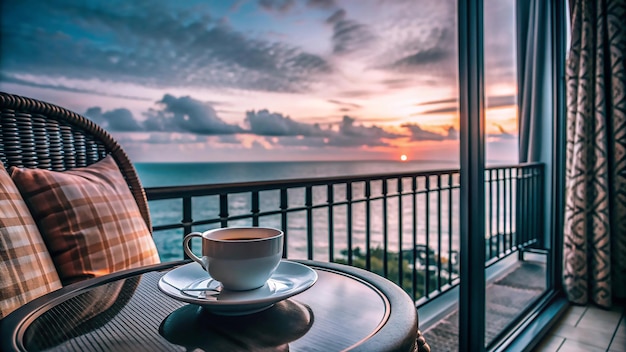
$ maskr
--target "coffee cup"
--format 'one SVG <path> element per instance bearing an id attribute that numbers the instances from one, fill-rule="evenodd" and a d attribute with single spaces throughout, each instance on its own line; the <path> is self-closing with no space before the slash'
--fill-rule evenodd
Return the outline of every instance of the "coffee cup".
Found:
<path id="1" fill-rule="evenodd" d="M 212 278 L 220 282 L 224 289 L 237 291 L 252 290 L 263 286 L 278 267 L 283 254 L 283 232 L 275 228 L 252 227 L 232 227 L 209 230 L 203 233 L 193 232 L 185 236 L 183 243 L 183 249 L 190 258 L 202 265 Z M 190 240 L 196 237 L 201 238 L 202 242 L 202 253 L 201 257 L 196 256 L 189 247 Z"/>

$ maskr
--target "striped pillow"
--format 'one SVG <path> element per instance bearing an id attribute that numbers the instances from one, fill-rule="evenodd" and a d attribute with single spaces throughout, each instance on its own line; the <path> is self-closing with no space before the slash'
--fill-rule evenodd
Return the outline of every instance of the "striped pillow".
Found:
<path id="1" fill-rule="evenodd" d="M 62 287 L 56 270 L 48 251 L 28 208 L 18 190 L 0 161 L 0 302 L 0 319 L 19 307 L 38 297 Z"/>
<path id="2" fill-rule="evenodd" d="M 102 160 L 89 166 L 61 172 L 36 169 L 12 169 L 12 178 L 20 190 L 36 221 L 49 249 L 59 274 L 64 285 L 85 279 L 100 276 L 121 270 L 159 263 L 159 257 L 150 232 L 126 183 L 117 165 L 110 155 Z"/>

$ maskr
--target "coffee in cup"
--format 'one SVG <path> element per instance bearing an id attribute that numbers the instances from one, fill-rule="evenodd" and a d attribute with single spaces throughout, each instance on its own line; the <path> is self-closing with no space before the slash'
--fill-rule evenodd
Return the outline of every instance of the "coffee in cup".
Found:
<path id="1" fill-rule="evenodd" d="M 183 241 L 183 249 L 190 258 L 202 265 L 212 278 L 221 282 L 224 289 L 239 291 L 255 289 L 263 286 L 275 271 L 279 264 L 282 257 L 284 235 L 282 231 L 273 228 L 253 227 L 232 227 L 209 230 L 203 233 L 195 232 L 186 235 Z M 189 242 L 194 236 L 202 239 L 202 253 L 201 257 L 196 256 L 189 248 Z"/>

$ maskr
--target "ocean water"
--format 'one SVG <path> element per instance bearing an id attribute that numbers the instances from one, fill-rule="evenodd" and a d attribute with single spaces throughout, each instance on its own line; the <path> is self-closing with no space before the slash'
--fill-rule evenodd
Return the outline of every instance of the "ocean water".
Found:
<path id="1" fill-rule="evenodd" d="M 135 165 L 144 187 L 151 187 L 279 180 L 299 178 L 324 177 L 451 169 L 459 167 L 453 163 L 425 161 L 402 162 L 382 161 L 349 161 L 345 162 L 254 162 L 222 163 L 139 163 Z M 397 197 L 388 199 L 385 213 L 382 200 L 372 201 L 370 215 L 371 247 L 383 247 L 385 227 L 388 234 L 387 242 L 390 251 L 407 250 L 412 248 L 414 227 L 417 234 L 417 242 L 421 244 L 429 243 L 430 247 L 446 256 L 448 248 L 458 249 L 458 189 L 450 194 L 442 190 L 440 208 L 438 194 L 418 195 L 416 205 L 418 209 L 417 217 L 413 217 L 412 196 L 404 196 L 400 202 Z M 288 214 L 287 243 L 287 257 L 294 259 L 307 259 L 306 211 Z M 314 260 L 329 260 L 329 217 L 327 207 L 313 211 L 313 228 Z M 181 259 L 182 255 L 182 230 L 166 230 L 153 233 L 162 261 Z M 153 225 L 158 225 L 181 222 L 182 217 L 182 205 L 180 200 L 150 201 L 150 209 Z M 333 255 L 337 259 L 348 246 L 348 208 L 344 206 L 334 206 L 332 222 L 334 236 Z M 352 205 L 351 213 L 353 248 L 365 249 L 366 224 L 367 220 L 365 203 Z M 215 217 L 219 214 L 218 197 L 197 197 L 192 200 L 193 216 L 194 221 Z M 249 214 L 251 207 L 250 194 L 234 194 L 229 196 L 229 214 Z M 261 192 L 260 199 L 262 211 L 279 210 L 279 192 Z M 304 191 L 300 189 L 288 192 L 290 208 L 304 205 Z M 325 186 L 313 190 L 313 204 L 326 204 Z M 260 218 L 260 226 L 280 227 L 280 216 Z M 346 187 L 338 187 L 335 191 L 335 201 L 345 200 Z M 382 182 L 372 184 L 372 196 L 382 195 Z M 364 186 L 356 183 L 353 189 L 354 198 L 364 194 Z M 250 221 L 229 222 L 229 226 L 251 226 Z M 204 231 L 212 227 L 207 225 L 194 227 L 194 231 Z M 389 192 L 394 193 L 397 181 L 389 184 Z M 410 189 L 410 179 L 403 188 Z M 437 241 L 441 234 L 442 242 Z M 426 214 L 427 202 L 429 210 Z"/>
<path id="2" fill-rule="evenodd" d="M 240 182 L 244 182 L 291 179 L 298 178 L 342 176 L 431 170 L 450 169 L 458 168 L 458 163 L 450 162 L 426 161 L 409 161 L 405 162 L 387 161 L 305 161 L 303 162 L 222 162 L 200 163 L 136 163 L 135 166 L 144 187 L 172 186 Z"/>

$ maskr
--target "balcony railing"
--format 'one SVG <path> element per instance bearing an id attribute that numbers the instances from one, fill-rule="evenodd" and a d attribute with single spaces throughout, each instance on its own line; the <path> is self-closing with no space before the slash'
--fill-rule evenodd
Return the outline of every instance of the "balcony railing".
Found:
<path id="1" fill-rule="evenodd" d="M 284 257 L 339 262 L 361 267 L 384 276 L 400 285 L 420 304 L 458 284 L 459 212 L 459 170 L 438 170 L 419 172 L 239 183 L 150 188 L 146 189 L 154 224 L 154 237 L 163 260 L 182 259 L 182 237 L 189 232 L 229 226 L 266 226 L 280 228 L 285 232 Z M 486 194 L 486 265 L 490 265 L 510 254 L 531 248 L 542 249 L 543 179 L 543 164 L 533 164 L 493 167 L 485 170 Z"/>

